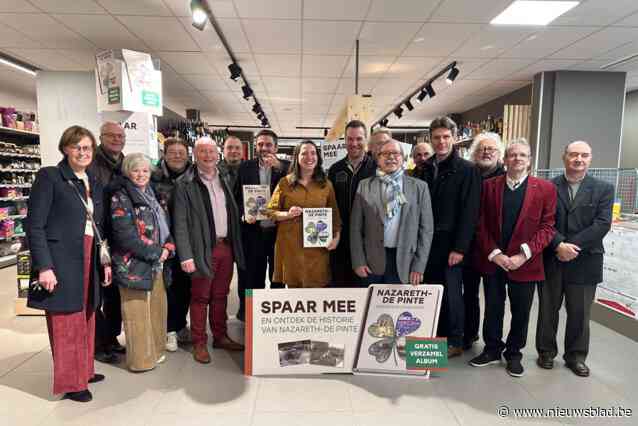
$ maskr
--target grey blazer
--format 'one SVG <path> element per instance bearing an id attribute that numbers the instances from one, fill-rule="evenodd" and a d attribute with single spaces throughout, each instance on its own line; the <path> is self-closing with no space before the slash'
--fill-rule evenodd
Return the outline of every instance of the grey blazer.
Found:
<path id="1" fill-rule="evenodd" d="M 407 202 L 402 207 L 400 219 L 398 244 L 397 249 L 397 269 L 402 283 L 409 283 L 409 272 L 424 272 L 429 255 L 433 233 L 433 220 L 430 196 L 427 184 L 423 181 L 411 177 L 406 174 L 403 178 L 403 189 Z M 351 254 L 353 269 L 362 266 L 368 266 L 374 275 L 383 275 L 385 268 L 384 229 L 384 208 L 382 204 L 383 183 L 378 177 L 374 176 L 360 182 L 353 204 L 350 225 L 350 234 Z"/>

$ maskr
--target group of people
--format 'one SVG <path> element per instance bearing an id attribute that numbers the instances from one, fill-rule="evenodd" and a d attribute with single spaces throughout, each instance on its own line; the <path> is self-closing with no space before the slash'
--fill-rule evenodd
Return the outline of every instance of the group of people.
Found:
<path id="1" fill-rule="evenodd" d="M 479 292 L 481 280 L 486 294 L 483 327 L 484 351 L 469 363 L 479 368 L 505 359 L 508 374 L 522 377 L 521 350 L 525 346 L 531 306 L 536 287 L 540 300 L 536 342 L 539 367 L 551 369 L 558 350 L 556 339 L 559 310 L 564 298 L 568 311 L 564 358 L 568 367 L 579 376 L 588 376 L 589 315 L 596 285 L 602 281 L 603 238 L 610 228 L 614 187 L 586 174 L 591 161 L 591 147 L 583 141 L 569 143 L 564 151 L 565 174 L 550 182 L 530 176 L 531 152 L 526 140 L 513 140 L 505 148 L 498 134 L 482 133 L 473 140 L 470 161 L 463 159 L 456 148 L 457 126 L 450 118 L 441 117 L 430 122 L 430 143 L 415 144 L 411 154 L 416 168 L 406 171 L 407 155 L 388 129 L 377 129 L 369 136 L 364 122 L 354 120 L 345 125 L 346 156 L 324 171 L 320 147 L 308 139 L 295 146 L 291 163 L 277 157 L 278 136 L 265 128 L 254 137 L 255 159 L 243 161 L 243 142 L 231 135 L 224 140 L 222 161 L 216 143 L 206 136 L 195 141 L 191 163 L 186 142 L 171 137 L 164 142 L 164 157 L 156 169 L 144 154 L 123 155 L 125 132 L 117 123 L 107 122 L 100 128 L 100 146 L 89 130 L 74 125 L 63 133 L 58 147 L 65 158 L 55 167 L 41 168 L 30 194 L 27 227 L 34 279 L 29 291 L 29 306 L 45 310 L 54 363 L 54 392 L 76 401 L 92 400 L 88 385 L 105 379 L 94 371 L 93 359 L 115 363 L 124 352 L 130 371 L 149 371 L 166 359 L 164 351 L 176 351 L 180 342 L 192 342 L 195 361 L 209 364 L 207 319 L 213 334 L 212 347 L 241 352 L 244 346 L 227 335 L 227 303 L 233 271 L 237 267 L 239 308 L 237 318 L 244 321 L 246 289 L 322 287 L 363 287 L 378 283 L 442 283 L 444 292 L 438 335 L 448 338 L 448 357 L 459 356 L 478 340 L 480 319 Z M 333 233 L 326 247 L 303 248 L 302 212 L 306 208 L 331 208 Z M 267 185 L 272 194 L 265 210 L 267 219 L 258 221 L 244 212 L 244 185 Z M 503 342 L 504 298 L 510 299 L 512 318 L 508 338 Z M 117 341 L 123 324 L 127 346 Z"/>

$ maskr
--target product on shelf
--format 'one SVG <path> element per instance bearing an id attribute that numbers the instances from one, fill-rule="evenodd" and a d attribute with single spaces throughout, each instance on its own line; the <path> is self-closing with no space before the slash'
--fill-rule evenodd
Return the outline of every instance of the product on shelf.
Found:
<path id="1" fill-rule="evenodd" d="M 8 207 L 0 207 L 0 220 L 2 220 L 7 219 L 10 214 L 10 208 Z"/>
<path id="2" fill-rule="evenodd" d="M 17 114 L 15 108 L 11 107 L 0 107 L 0 113 L 2 116 L 2 126 L 10 128 L 16 128 Z"/>
<path id="3" fill-rule="evenodd" d="M 13 236 L 14 234 L 14 227 L 15 225 L 13 220 L 9 219 L 1 221 L 0 224 L 0 237 L 3 238 L 8 238 Z"/>

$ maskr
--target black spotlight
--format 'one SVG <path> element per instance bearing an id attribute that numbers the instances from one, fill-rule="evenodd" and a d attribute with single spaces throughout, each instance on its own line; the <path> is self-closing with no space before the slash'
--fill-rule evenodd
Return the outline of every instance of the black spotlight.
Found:
<path id="1" fill-rule="evenodd" d="M 401 106 L 399 106 L 393 110 L 394 114 L 400 119 L 401 118 L 403 113 L 403 108 L 402 110 Z"/>
<path id="2" fill-rule="evenodd" d="M 380 121 L 380 123 L 382 127 L 386 127 L 388 124 L 389 120 L 386 118 L 384 118 L 384 119 Z"/>
<path id="3" fill-rule="evenodd" d="M 234 62 L 228 66 L 228 68 L 230 72 L 230 77 L 233 81 L 237 81 L 240 76 L 241 78 L 242 71 L 240 66 Z"/>
<path id="4" fill-rule="evenodd" d="M 192 25 L 199 30 L 202 31 L 204 30 L 206 23 L 208 19 L 208 15 L 205 9 L 202 4 L 201 0 L 192 0 L 190 5 L 192 14 L 192 21 L 193 19 Z"/>
<path id="5" fill-rule="evenodd" d="M 433 88 L 431 84 L 429 84 L 425 89 L 429 97 L 432 98 L 436 95 L 436 93 Z"/>
<path id="6" fill-rule="evenodd" d="M 427 93 L 423 90 L 422 90 L 417 97 L 416 100 L 418 103 L 422 103 L 424 99 L 427 95 Z"/>
<path id="7" fill-rule="evenodd" d="M 251 88 L 249 86 L 245 85 L 243 87 L 242 85 L 243 98 L 247 100 L 252 96 L 253 96 L 253 92 Z"/>
<path id="8" fill-rule="evenodd" d="M 414 109 L 414 107 L 410 101 L 411 100 L 409 100 L 404 103 L 404 104 L 409 111 L 415 110 Z"/>
<path id="9" fill-rule="evenodd" d="M 255 103 L 252 108 L 252 111 L 255 113 L 257 113 L 261 111 L 261 108 L 259 104 Z"/>
<path id="10" fill-rule="evenodd" d="M 446 79 L 446 83 L 449 85 L 451 85 L 459 74 L 459 72 L 458 68 L 455 67 L 451 69 L 449 74 L 447 78 Z"/>
<path id="11" fill-rule="evenodd" d="M 261 121 L 262 126 L 264 127 L 268 127 L 269 125 L 268 120 L 264 117 Z"/>

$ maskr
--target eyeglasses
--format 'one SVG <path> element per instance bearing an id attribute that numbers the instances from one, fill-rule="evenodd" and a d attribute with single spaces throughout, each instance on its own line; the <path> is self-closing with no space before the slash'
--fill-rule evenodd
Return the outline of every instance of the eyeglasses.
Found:
<path id="1" fill-rule="evenodd" d="M 393 151 L 386 151 L 384 152 L 379 152 L 378 155 L 385 158 L 397 157 L 401 157 L 403 155 L 401 152 Z"/>
<path id="2" fill-rule="evenodd" d="M 88 153 L 94 152 L 93 151 L 93 147 L 91 146 L 86 146 L 72 145 L 68 147 L 73 151 L 75 152 Z"/>
<path id="3" fill-rule="evenodd" d="M 483 152 L 488 154 L 492 154 L 498 151 L 498 149 L 493 147 L 481 147 L 477 150 L 480 152 Z"/>
<path id="4" fill-rule="evenodd" d="M 124 139 L 127 137 L 123 134 L 115 133 L 102 133 L 101 136 L 105 136 L 116 139 Z"/>

